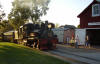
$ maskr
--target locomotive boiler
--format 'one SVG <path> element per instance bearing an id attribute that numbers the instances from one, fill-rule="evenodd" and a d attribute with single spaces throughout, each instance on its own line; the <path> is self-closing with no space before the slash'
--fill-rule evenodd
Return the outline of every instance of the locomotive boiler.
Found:
<path id="1" fill-rule="evenodd" d="M 23 44 L 23 45 L 35 48 L 43 50 L 44 49 L 55 49 L 56 47 L 56 43 L 58 42 L 57 35 L 56 37 L 51 29 L 55 26 L 53 25 L 55 24 L 49 23 L 46 21 L 45 23 L 37 24 L 30 23 L 24 24 L 22 27 L 21 25 L 17 32 L 14 31 L 13 34 L 14 35 L 13 38 L 13 42 L 17 42 L 19 44 Z"/>

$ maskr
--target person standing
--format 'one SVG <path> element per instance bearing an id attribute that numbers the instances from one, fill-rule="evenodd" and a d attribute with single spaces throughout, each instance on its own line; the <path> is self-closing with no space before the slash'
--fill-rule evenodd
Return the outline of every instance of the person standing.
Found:
<path id="1" fill-rule="evenodd" d="M 86 49 L 88 46 L 90 49 L 89 38 L 87 34 L 86 39 L 85 45 Z"/>
<path id="2" fill-rule="evenodd" d="M 70 38 L 68 35 L 66 38 L 67 44 L 69 44 Z"/>
<path id="3" fill-rule="evenodd" d="M 75 48 L 79 48 L 78 45 L 79 41 L 80 43 L 79 39 L 78 34 L 75 38 Z"/>

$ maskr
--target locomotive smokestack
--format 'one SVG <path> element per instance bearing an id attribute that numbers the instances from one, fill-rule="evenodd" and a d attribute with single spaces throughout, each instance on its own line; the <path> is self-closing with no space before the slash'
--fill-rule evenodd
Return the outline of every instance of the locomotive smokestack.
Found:
<path id="1" fill-rule="evenodd" d="M 45 23 L 45 29 L 48 29 L 48 20 L 46 20 Z"/>
<path id="2" fill-rule="evenodd" d="M 47 21 L 46 19 L 45 24 L 48 25 L 48 20 Z"/>

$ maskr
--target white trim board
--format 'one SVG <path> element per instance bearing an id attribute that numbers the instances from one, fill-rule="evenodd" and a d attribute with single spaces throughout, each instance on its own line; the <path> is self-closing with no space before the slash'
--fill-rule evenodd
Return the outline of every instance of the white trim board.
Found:
<path id="1" fill-rule="evenodd" d="M 100 29 L 100 28 L 83 28 L 86 29 Z"/>
<path id="2" fill-rule="evenodd" d="M 89 26 L 92 25 L 100 25 L 100 22 L 89 22 L 88 24 Z"/>

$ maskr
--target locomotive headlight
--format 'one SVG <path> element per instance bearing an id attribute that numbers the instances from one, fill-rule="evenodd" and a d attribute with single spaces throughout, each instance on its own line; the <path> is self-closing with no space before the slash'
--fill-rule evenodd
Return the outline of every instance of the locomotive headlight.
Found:
<path id="1" fill-rule="evenodd" d="M 52 27 L 50 23 L 48 26 L 48 28 L 51 28 Z"/>

